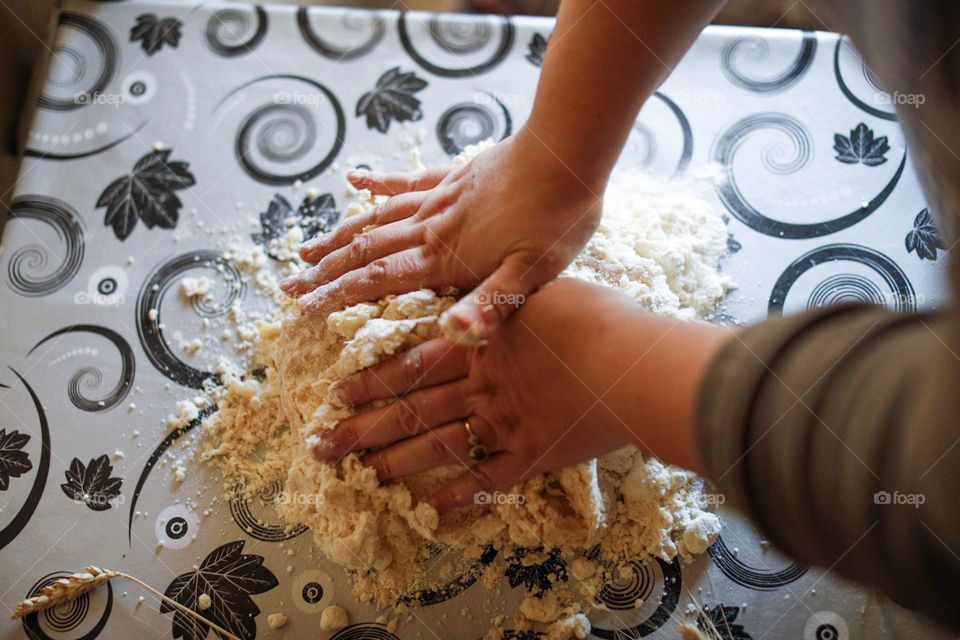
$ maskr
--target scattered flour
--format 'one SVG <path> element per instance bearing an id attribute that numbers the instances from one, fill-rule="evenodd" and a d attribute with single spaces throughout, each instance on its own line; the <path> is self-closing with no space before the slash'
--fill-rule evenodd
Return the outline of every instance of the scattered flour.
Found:
<path id="1" fill-rule="evenodd" d="M 584 250 L 563 275 L 617 287 L 652 312 L 688 320 L 707 318 L 732 287 L 731 279 L 717 271 L 717 265 L 726 251 L 727 231 L 715 208 L 694 185 L 677 181 L 666 183 L 640 173 L 616 175 L 605 194 L 603 216 L 596 232 Z"/>
<path id="2" fill-rule="evenodd" d="M 310 452 L 319 435 L 353 413 L 328 390 L 336 381 L 440 334 L 440 320 L 455 298 L 424 290 L 357 305 L 325 317 L 301 315 L 296 304 L 276 294 L 276 281 L 260 275 L 267 258 L 260 249 L 249 252 L 232 245 L 227 253 L 280 307 L 275 317 L 248 318 L 239 307 L 230 312 L 238 333 L 252 353 L 246 373 L 225 362 L 217 370 L 220 386 L 211 393 L 220 409 L 205 420 L 203 458 L 221 468 L 231 489 L 239 481 L 251 495 L 277 480 L 286 486 L 276 508 L 290 526 L 307 524 L 322 555 L 352 572 L 356 597 L 385 607 L 414 591 L 447 581 L 461 567 L 473 565 L 487 547 L 498 548 L 498 563 L 523 551 L 523 562 L 546 560 L 547 550 L 557 547 L 578 583 L 578 590 L 554 578 L 554 589 L 526 597 L 519 607 L 524 620 L 545 624 L 549 640 L 587 637 L 590 627 L 586 616 L 604 582 L 628 570 L 626 561 L 653 557 L 688 561 L 706 550 L 719 531 L 718 517 L 702 509 L 695 475 L 660 463 L 630 445 L 593 461 L 538 476 L 509 491 L 525 498 L 508 504 L 479 504 L 442 517 L 423 499 L 464 470 L 458 464 L 381 484 L 353 453 L 336 464 L 317 463 Z M 604 217 L 597 234 L 565 274 L 621 289 L 648 310 L 688 320 L 707 319 L 731 285 L 717 270 L 726 244 L 726 229 L 717 211 L 691 186 L 634 176 L 614 181 L 605 197 Z M 348 624 L 345 610 L 333 605 L 322 612 L 321 629 L 332 631 Z M 457 550 L 456 557 L 428 576 L 423 569 L 438 547 Z M 380 200 L 360 190 L 347 215 L 367 210 Z M 183 403 L 174 422 L 181 423 L 196 412 Z M 489 574 L 503 575 L 502 566 L 491 563 Z"/>

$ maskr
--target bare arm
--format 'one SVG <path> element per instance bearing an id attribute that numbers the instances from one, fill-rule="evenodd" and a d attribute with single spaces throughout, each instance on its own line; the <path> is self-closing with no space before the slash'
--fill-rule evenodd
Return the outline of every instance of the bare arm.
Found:
<path id="1" fill-rule="evenodd" d="M 583 248 L 598 223 L 605 184 L 640 108 L 721 5 L 720 0 L 698 0 L 679 6 L 664 0 L 564 0 L 549 46 L 531 117 L 519 133 L 464 166 L 429 170 L 421 174 L 372 174 L 364 171 L 347 176 L 356 187 L 395 197 L 376 210 L 344 222 L 336 232 L 315 238 L 302 247 L 301 256 L 314 266 L 280 284 L 306 310 L 322 314 L 358 302 L 426 287 L 440 289 L 452 286 L 474 294 L 464 296 L 447 318 L 448 333 L 472 344 L 482 343 L 527 295 L 558 275 Z M 360 233 L 372 225 L 376 230 Z"/>
<path id="2" fill-rule="evenodd" d="M 724 0 L 697 0 L 680 4 L 666 0 L 565 0 L 561 6 L 545 58 L 533 110 L 520 135 L 529 137 L 526 143 L 544 145 L 581 181 L 589 185 L 604 184 L 618 157 L 641 107 L 670 73 L 703 29 L 724 4 Z"/>

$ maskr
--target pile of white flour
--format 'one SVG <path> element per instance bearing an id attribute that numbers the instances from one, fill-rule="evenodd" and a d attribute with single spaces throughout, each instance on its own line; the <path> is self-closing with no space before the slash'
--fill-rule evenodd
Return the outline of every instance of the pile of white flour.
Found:
<path id="1" fill-rule="evenodd" d="M 501 549 L 528 548 L 530 562 L 557 546 L 578 582 L 576 590 L 564 582 L 543 593 L 529 594 L 520 605 L 520 625 L 540 623 L 548 626 L 548 638 L 581 637 L 590 629 L 586 618 L 598 589 L 630 560 L 653 557 L 688 560 L 705 551 L 720 529 L 717 517 L 702 508 L 694 475 L 644 456 L 629 446 L 596 460 L 539 476 L 509 491 L 524 498 L 505 504 L 479 504 L 441 518 L 423 499 L 463 470 L 458 464 L 401 480 L 378 483 L 375 473 L 352 454 L 334 465 L 316 462 L 310 447 L 318 435 L 353 413 L 327 391 L 338 380 L 440 334 L 439 319 L 454 300 L 425 290 L 361 304 L 323 317 L 301 315 L 296 304 L 281 299 L 275 320 L 258 323 L 255 353 L 245 375 L 224 364 L 220 372 L 224 385 L 215 392 L 219 410 L 205 421 L 203 457 L 221 468 L 230 487 L 240 481 L 251 494 L 278 480 L 286 484 L 277 508 L 290 525 L 305 524 L 324 555 L 354 574 L 356 596 L 385 606 L 416 590 L 441 584 L 491 546 Z M 726 245 L 726 229 L 717 210 L 691 185 L 634 175 L 614 180 L 605 196 L 604 216 L 596 235 L 565 274 L 619 288 L 648 310 L 687 320 L 706 319 L 731 286 L 717 270 Z M 424 576 L 423 565 L 438 547 L 459 549 L 458 560 Z M 367 209 L 376 200 L 361 191 L 351 213 Z M 504 572 L 495 562 L 488 568 L 490 585 Z"/>

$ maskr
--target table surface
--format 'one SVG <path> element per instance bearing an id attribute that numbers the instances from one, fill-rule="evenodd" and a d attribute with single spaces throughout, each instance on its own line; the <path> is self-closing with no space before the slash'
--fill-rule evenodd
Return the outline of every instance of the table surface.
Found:
<path id="1" fill-rule="evenodd" d="M 254 298 L 250 291 L 228 289 L 215 258 L 230 241 L 260 243 L 280 232 L 271 213 L 298 209 L 308 187 L 322 194 L 309 216 L 314 230 L 334 224 L 346 201 L 342 172 L 352 166 L 407 168 L 410 147 L 418 144 L 427 163 L 439 163 L 471 142 L 510 135 L 527 118 L 552 20 L 207 4 L 66 2 L 35 110 L 0 258 L 0 598 L 8 609 L 52 576 L 94 564 L 129 571 L 162 589 L 197 570 L 230 605 L 231 624 L 246 637 L 317 637 L 318 613 L 331 602 L 346 607 L 354 624 L 335 638 L 479 638 L 488 627 L 485 614 L 463 619 L 461 609 L 489 599 L 510 611 L 524 594 L 526 568 L 512 565 L 499 595 L 463 577 L 393 635 L 374 621 L 378 612 L 352 599 L 344 573 L 313 555 L 310 534 L 286 533 L 264 496 L 251 501 L 221 497 L 218 481 L 193 462 L 183 484 L 175 482 L 173 461 L 197 441 L 196 423 L 169 434 L 164 423 L 176 400 L 191 397 L 219 358 L 216 348 L 186 356 L 177 336 L 222 332 L 231 301 Z M 714 27 L 708 29 L 638 118 L 620 163 L 668 176 L 688 168 L 717 162 L 726 177 L 713 196 L 729 217 L 730 249 L 724 268 L 738 282 L 722 313 L 743 322 L 841 300 L 868 300 L 903 310 L 934 306 L 944 298 L 943 252 L 925 231 L 930 220 L 890 102 L 845 40 L 835 34 Z M 815 638 L 936 637 L 930 626 L 873 595 L 766 549 L 748 522 L 721 507 L 725 529 L 710 552 L 682 570 L 676 562 L 637 563 L 635 580 L 609 585 L 602 598 L 611 611 L 592 616 L 596 637 L 674 637 L 679 621 L 711 618 L 726 638 Z M 0 638 L 199 637 L 130 585 L 118 583 L 25 623 L 0 622 Z M 188 306 L 175 292 L 182 275 L 212 275 L 216 302 Z M 282 633 L 267 628 L 266 616 L 280 610 L 291 617 Z M 165 334 L 151 330 L 150 309 L 158 307 Z M 262 563 L 256 581 L 236 577 Z M 123 197 L 132 175 L 142 192 Z"/>

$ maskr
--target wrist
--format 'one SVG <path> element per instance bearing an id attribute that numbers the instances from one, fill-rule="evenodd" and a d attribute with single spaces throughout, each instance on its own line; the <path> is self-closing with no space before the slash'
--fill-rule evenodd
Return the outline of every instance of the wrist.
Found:
<path id="1" fill-rule="evenodd" d="M 613 370 L 627 372 L 611 384 L 606 401 L 612 411 L 622 419 L 621 427 L 627 431 L 634 444 L 665 462 L 703 473 L 696 438 L 696 419 L 702 380 L 714 357 L 729 337 L 727 330 L 709 324 L 684 322 L 650 314 L 637 306 L 624 304 L 614 317 L 616 340 L 606 342 L 603 357 L 607 363 L 617 363 Z"/>
<path id="2" fill-rule="evenodd" d="M 514 135 L 514 143 L 517 152 L 524 161 L 544 172 L 547 179 L 559 181 L 558 184 L 570 184 L 573 188 L 582 187 L 597 197 L 602 196 L 616 159 L 609 160 L 596 150 L 579 143 L 570 138 L 564 139 L 549 128 L 528 122 Z"/>

